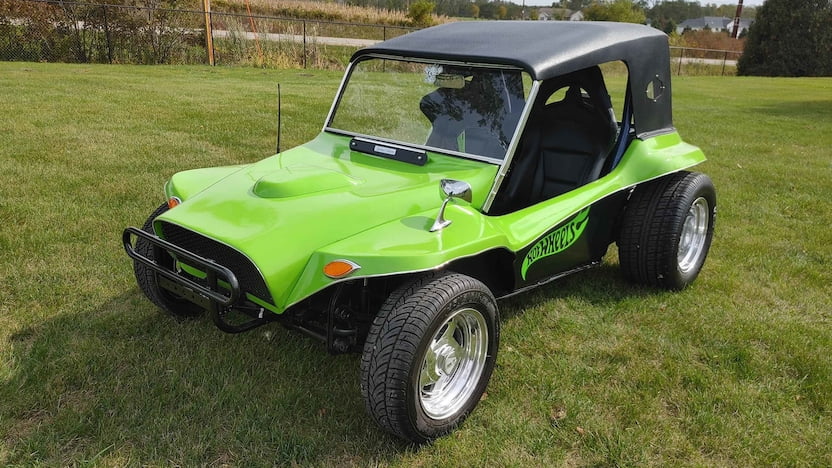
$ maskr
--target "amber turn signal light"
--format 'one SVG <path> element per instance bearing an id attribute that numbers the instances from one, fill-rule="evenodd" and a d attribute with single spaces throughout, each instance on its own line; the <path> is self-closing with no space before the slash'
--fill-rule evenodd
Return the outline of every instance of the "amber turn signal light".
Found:
<path id="1" fill-rule="evenodd" d="M 340 260 L 335 260 L 325 265 L 322 272 L 327 276 L 334 279 L 342 278 L 361 268 L 358 264 L 348 260 L 338 259 Z"/>
<path id="2" fill-rule="evenodd" d="M 172 209 L 180 204 L 181 204 L 181 200 L 177 197 L 172 197 L 168 199 L 168 205 L 169 209 Z"/>

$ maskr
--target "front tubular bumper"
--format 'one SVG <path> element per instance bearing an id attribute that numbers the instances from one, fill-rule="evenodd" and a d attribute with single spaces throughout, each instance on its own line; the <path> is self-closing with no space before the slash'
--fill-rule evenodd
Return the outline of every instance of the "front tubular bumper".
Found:
<path id="1" fill-rule="evenodd" d="M 240 324 L 229 323 L 225 318 L 226 313 L 235 306 L 244 310 L 250 315 L 241 300 L 243 296 L 239 282 L 236 276 L 230 269 L 211 260 L 200 256 L 147 232 L 134 227 L 129 227 L 124 230 L 122 237 L 123 245 L 128 256 L 153 271 L 157 276 L 159 286 L 209 311 L 215 324 L 222 330 L 229 333 L 237 333 L 246 331 L 269 322 L 271 314 L 267 314 L 261 309 L 249 320 Z M 160 258 L 164 252 L 179 260 L 205 273 L 204 284 L 199 283 L 135 251 L 134 237 L 137 243 L 140 238 L 150 244 L 154 250 L 154 258 Z"/>

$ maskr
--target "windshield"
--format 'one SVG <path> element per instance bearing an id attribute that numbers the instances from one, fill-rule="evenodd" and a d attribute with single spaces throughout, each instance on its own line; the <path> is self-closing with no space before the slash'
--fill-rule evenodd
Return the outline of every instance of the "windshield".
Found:
<path id="1" fill-rule="evenodd" d="M 372 58 L 355 63 L 347 83 L 328 125 L 330 129 L 442 152 L 458 153 L 478 159 L 503 160 L 525 104 L 524 74 L 519 70 L 424 62 L 411 62 L 378 58 Z"/>

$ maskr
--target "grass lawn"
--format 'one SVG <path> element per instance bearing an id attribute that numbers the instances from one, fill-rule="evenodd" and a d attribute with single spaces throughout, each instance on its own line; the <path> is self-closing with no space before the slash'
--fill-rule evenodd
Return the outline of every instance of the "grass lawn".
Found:
<path id="1" fill-rule="evenodd" d="M 832 465 L 832 90 L 832 79 L 784 79 L 700 77 L 674 77 L 675 123 L 686 140 L 703 147 L 710 160 L 700 168 L 712 176 L 719 194 L 719 218 L 712 252 L 696 284 L 679 294 L 632 286 L 621 280 L 613 248 L 604 265 L 502 303 L 502 343 L 497 367 L 484 400 L 459 431 L 426 447 L 409 446 L 379 431 L 365 413 L 358 387 L 358 355 L 329 356 L 318 342 L 273 324 L 244 335 L 223 335 L 207 319 L 178 322 L 161 314 L 138 291 L 119 237 L 124 226 L 140 224 L 162 200 L 162 184 L 172 173 L 189 168 L 252 162 L 274 152 L 276 83 L 283 84 L 283 147 L 295 146 L 318 133 L 341 74 L 306 70 L 266 71 L 248 68 L 168 67 L 0 63 L 0 465 L 222 465 L 407 466 L 716 465 L 721 466 Z"/>

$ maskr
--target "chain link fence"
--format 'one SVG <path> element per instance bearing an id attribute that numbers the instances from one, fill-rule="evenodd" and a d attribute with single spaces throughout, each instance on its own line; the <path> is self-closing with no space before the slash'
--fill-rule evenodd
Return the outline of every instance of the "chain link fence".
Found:
<path id="1" fill-rule="evenodd" d="M 0 60 L 94 63 L 165 64 L 208 64 L 213 54 L 214 63 L 224 65 L 247 65 L 271 67 L 341 68 L 356 49 L 415 30 L 401 26 L 347 23 L 318 20 L 304 20 L 247 14 L 178 9 L 54 0 L 0 0 Z M 671 47 L 672 67 L 675 74 L 733 75 L 741 52 L 721 50 Z M 211 31 L 211 41 L 207 40 L 206 31 Z"/>
<path id="2" fill-rule="evenodd" d="M 205 11 L 53 0 L 0 0 L 0 60 L 91 63 L 170 64 L 208 64 L 210 55 L 207 44 L 211 44 L 215 64 L 232 65 L 240 64 L 281 67 L 341 68 L 355 49 L 410 32 L 413 28 L 385 25 L 345 23 L 316 20 L 306 20 L 234 13 L 212 12 L 206 15 Z M 207 40 L 206 31 L 211 31 L 211 41 Z"/>
<path id="3" fill-rule="evenodd" d="M 672 72 L 678 75 L 735 75 L 737 62 L 743 52 L 737 51 L 670 46 Z"/>

